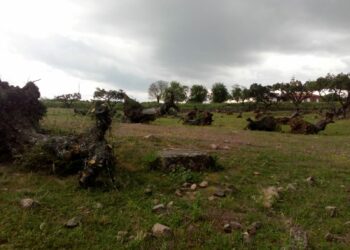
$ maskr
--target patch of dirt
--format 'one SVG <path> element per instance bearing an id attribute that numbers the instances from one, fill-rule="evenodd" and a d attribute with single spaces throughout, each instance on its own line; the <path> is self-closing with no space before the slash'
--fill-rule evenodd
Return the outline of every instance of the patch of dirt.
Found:
<path id="1" fill-rule="evenodd" d="M 143 137 L 151 135 L 157 137 L 164 139 L 174 139 L 179 141 L 190 140 L 194 140 L 209 146 L 212 144 L 223 145 L 230 147 L 238 147 L 244 145 L 254 146 L 258 146 L 251 136 L 247 132 L 243 131 L 235 134 L 232 130 L 222 128 L 222 129 L 207 127 L 199 127 L 177 126 L 154 125 L 136 124 L 121 124 L 113 130 L 113 134 L 119 137 L 128 137 L 132 136 L 137 137 Z"/>
<path id="2" fill-rule="evenodd" d="M 223 225 L 229 223 L 233 221 L 238 222 L 244 225 L 243 220 L 243 219 L 245 215 L 242 213 L 238 213 L 228 209 L 213 208 L 206 210 L 209 212 L 204 216 L 206 220 L 210 221 L 212 223 L 213 227 L 219 231 L 223 231 Z"/>

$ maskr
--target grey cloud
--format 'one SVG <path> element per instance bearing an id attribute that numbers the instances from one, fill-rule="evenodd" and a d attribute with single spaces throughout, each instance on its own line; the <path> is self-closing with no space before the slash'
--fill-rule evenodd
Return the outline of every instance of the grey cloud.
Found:
<path id="1" fill-rule="evenodd" d="M 333 57 L 346 56 L 350 54 L 350 29 L 349 0 L 295 0 L 291 1 L 271 0 L 223 0 L 219 1 L 207 0 L 117 0 L 76 0 L 85 14 L 74 29 L 81 33 L 129 39 L 153 48 L 150 61 L 155 64 L 154 70 L 161 67 L 164 80 L 171 80 L 170 76 L 202 82 L 212 79 L 222 80 L 233 77 L 221 70 L 227 68 L 250 68 L 259 69 L 259 65 L 263 62 L 267 53 L 276 53 L 294 55 L 319 55 Z M 148 85 L 160 72 L 149 72 L 149 77 L 142 76 L 137 73 L 126 72 L 114 63 L 119 59 L 95 45 L 93 39 L 88 43 L 59 35 L 50 39 L 15 42 L 21 51 L 37 59 L 85 79 L 109 82 L 119 87 L 134 90 L 146 90 Z M 282 73 L 273 69 L 262 69 L 255 75 L 272 74 L 262 78 L 273 81 L 279 81 Z M 140 61 L 141 68 L 143 63 L 150 63 Z M 229 81 L 235 82 L 235 78 Z"/>
<path id="2" fill-rule="evenodd" d="M 92 80 L 100 82 L 105 82 L 113 85 L 118 88 L 132 90 L 140 90 L 140 85 L 142 86 L 147 79 L 142 78 L 134 74 L 127 73 L 120 70 L 114 63 L 118 60 L 110 54 L 100 48 L 96 48 L 82 41 L 76 40 L 61 36 L 52 36 L 48 38 L 31 39 L 27 37 L 15 36 L 17 37 L 13 41 L 20 53 L 24 53 L 34 59 L 40 61 L 78 77 L 82 79 Z"/>
<path id="3" fill-rule="evenodd" d="M 199 77 L 215 73 L 215 68 L 222 66 L 239 66 L 259 63 L 263 58 L 259 57 L 261 52 L 272 52 L 293 54 L 304 53 L 325 53 L 342 54 L 350 41 L 348 34 L 350 17 L 347 12 L 350 8 L 350 1 L 344 0 L 306 0 L 284 1 L 275 0 L 239 1 L 220 1 L 200 0 L 188 1 L 184 0 L 162 1 L 153 0 L 143 1 L 132 0 L 122 1 L 103 0 L 98 3 L 92 16 L 97 29 L 130 37 L 148 43 L 155 44 L 156 50 L 155 58 L 172 71 L 187 77 Z M 327 39 L 327 34 L 341 36 L 336 39 Z"/>

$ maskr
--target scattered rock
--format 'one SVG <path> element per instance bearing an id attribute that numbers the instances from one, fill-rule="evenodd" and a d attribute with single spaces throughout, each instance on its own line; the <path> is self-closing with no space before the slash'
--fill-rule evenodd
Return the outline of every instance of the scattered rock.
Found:
<path id="1" fill-rule="evenodd" d="M 258 175 L 260 175 L 260 172 L 256 171 L 254 171 L 253 174 L 257 176 Z"/>
<path id="2" fill-rule="evenodd" d="M 156 223 L 152 228 L 152 234 L 156 237 L 169 237 L 173 235 L 172 230 L 168 227 L 159 223 Z"/>
<path id="3" fill-rule="evenodd" d="M 243 235 L 243 241 L 246 243 L 250 243 L 252 238 L 252 237 L 248 232 L 244 232 Z"/>
<path id="4" fill-rule="evenodd" d="M 153 135 L 150 134 L 143 137 L 146 139 L 153 139 L 157 138 Z"/>
<path id="5" fill-rule="evenodd" d="M 295 191 L 296 189 L 294 185 L 292 184 L 288 184 L 286 188 L 288 190 Z"/>
<path id="6" fill-rule="evenodd" d="M 325 236 L 326 241 L 331 242 L 337 241 L 338 242 L 345 242 L 347 241 L 346 237 L 341 236 L 334 234 L 328 232 Z"/>
<path id="7" fill-rule="evenodd" d="M 195 191 L 197 188 L 197 184 L 192 184 L 190 188 L 191 190 Z"/>
<path id="8" fill-rule="evenodd" d="M 20 202 L 21 207 L 25 209 L 30 209 L 35 207 L 39 205 L 39 203 L 37 201 L 30 198 L 23 198 L 25 199 L 21 199 Z"/>
<path id="9" fill-rule="evenodd" d="M 222 190 L 217 190 L 214 194 L 214 196 L 222 198 L 226 196 L 225 192 Z"/>
<path id="10" fill-rule="evenodd" d="M 152 208 L 152 211 L 157 213 L 161 212 L 165 210 L 165 205 L 163 204 L 159 204 L 155 206 Z"/>
<path id="11" fill-rule="evenodd" d="M 248 234 L 252 236 L 254 236 L 257 232 L 257 230 L 261 228 L 262 224 L 261 222 L 257 221 L 258 222 L 253 222 L 247 229 Z"/>
<path id="12" fill-rule="evenodd" d="M 307 233 L 301 228 L 297 226 L 294 226 L 290 228 L 290 235 L 292 247 L 292 249 L 308 249 L 309 247 L 309 242 Z"/>
<path id="13" fill-rule="evenodd" d="M 182 192 L 178 189 L 175 191 L 175 195 L 179 196 L 177 197 L 182 197 L 183 196 Z"/>
<path id="14" fill-rule="evenodd" d="M 185 188 L 190 188 L 191 187 L 191 183 L 186 182 L 184 183 L 183 183 L 182 187 Z"/>
<path id="15" fill-rule="evenodd" d="M 152 162 L 150 164 L 151 169 L 158 169 L 167 172 L 175 171 L 179 168 L 183 168 L 188 169 L 192 171 L 199 171 L 215 169 L 216 167 L 216 163 L 214 158 L 206 152 L 200 151 L 174 149 L 172 150 L 165 150 L 158 153 L 158 157 Z"/>
<path id="16" fill-rule="evenodd" d="M 314 177 L 312 176 L 310 176 L 306 178 L 306 180 L 310 185 L 314 185 L 316 181 Z"/>
<path id="17" fill-rule="evenodd" d="M 328 206 L 326 207 L 325 208 L 328 213 L 329 213 L 330 217 L 335 217 L 337 214 L 337 208 L 334 206 Z"/>
<path id="18" fill-rule="evenodd" d="M 279 192 L 277 188 L 273 186 L 271 186 L 262 190 L 263 194 L 263 206 L 266 208 L 270 208 L 272 207 L 274 202 L 279 198 Z"/>
<path id="19" fill-rule="evenodd" d="M 344 223 L 345 224 L 343 225 L 350 226 L 350 221 L 348 221 Z"/>
<path id="20" fill-rule="evenodd" d="M 208 187 L 208 182 L 206 181 L 202 181 L 199 185 L 199 187 L 204 188 Z"/>
<path id="21" fill-rule="evenodd" d="M 221 148 L 224 150 L 230 150 L 230 147 L 226 145 Z"/>
<path id="22" fill-rule="evenodd" d="M 39 227 L 39 228 L 42 232 L 45 228 L 46 226 L 46 223 L 44 222 L 42 222 Z"/>
<path id="23" fill-rule="evenodd" d="M 235 221 L 231 221 L 230 224 L 232 229 L 239 230 L 243 229 L 243 227 L 240 223 Z"/>
<path id="24" fill-rule="evenodd" d="M 232 228 L 230 224 L 226 223 L 228 224 L 225 224 L 223 228 L 225 233 L 231 233 L 232 232 Z"/>
<path id="25" fill-rule="evenodd" d="M 168 208 L 172 208 L 174 204 L 174 203 L 175 202 L 171 201 L 167 203 L 166 207 Z"/>
<path id="26" fill-rule="evenodd" d="M 157 203 L 158 205 L 160 201 L 159 200 L 159 199 L 154 199 L 153 202 L 153 204 L 157 205 Z"/>
<path id="27" fill-rule="evenodd" d="M 126 231 L 118 231 L 117 236 L 117 240 L 123 242 L 125 242 L 127 240 L 128 232 Z"/>
<path id="28" fill-rule="evenodd" d="M 74 228 L 78 226 L 79 224 L 80 226 L 81 221 L 81 217 L 79 216 L 75 216 L 77 217 L 74 217 L 69 220 L 65 223 L 65 227 L 70 228 Z"/>
<path id="29" fill-rule="evenodd" d="M 152 195 L 152 189 L 151 188 L 147 188 L 144 190 L 144 194 L 147 195 Z"/>
<path id="30" fill-rule="evenodd" d="M 103 207 L 102 203 L 98 202 L 94 204 L 96 205 L 94 207 L 97 209 L 101 209 Z"/>
<path id="31" fill-rule="evenodd" d="M 211 201 L 215 200 L 215 196 L 212 196 L 208 197 L 208 200 Z"/>
<path id="32" fill-rule="evenodd" d="M 215 144 L 211 144 L 210 147 L 212 150 L 218 150 L 219 148 L 219 146 Z"/>

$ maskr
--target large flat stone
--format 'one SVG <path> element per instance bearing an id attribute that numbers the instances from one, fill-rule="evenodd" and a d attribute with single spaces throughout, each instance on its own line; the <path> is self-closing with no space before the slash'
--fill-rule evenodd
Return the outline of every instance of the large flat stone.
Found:
<path id="1" fill-rule="evenodd" d="M 216 164 L 214 158 L 207 153 L 206 152 L 189 150 L 183 150 L 178 149 L 174 150 L 165 150 L 158 153 L 158 156 L 155 161 L 151 163 L 151 169 L 157 169 L 165 171 L 174 171 L 181 168 L 189 169 L 193 171 L 197 171 L 210 170 L 215 168 Z"/>

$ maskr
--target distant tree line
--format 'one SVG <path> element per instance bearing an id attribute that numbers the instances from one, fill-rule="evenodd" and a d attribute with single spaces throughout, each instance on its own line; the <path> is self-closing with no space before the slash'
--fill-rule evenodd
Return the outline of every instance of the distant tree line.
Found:
<path id="1" fill-rule="evenodd" d="M 173 93 L 176 102 L 201 103 L 208 101 L 215 103 L 221 103 L 232 100 L 238 103 L 254 102 L 260 107 L 266 110 L 272 105 L 278 105 L 282 102 L 291 102 L 297 110 L 303 102 L 311 98 L 317 93 L 321 101 L 329 103 L 329 107 L 338 115 L 346 116 L 346 112 L 350 107 L 350 74 L 341 73 L 336 75 L 328 74 L 324 77 L 320 77 L 316 80 L 303 83 L 293 77 L 288 83 L 277 83 L 270 85 L 263 85 L 258 83 L 254 83 L 247 87 L 242 86 L 238 84 L 233 85 L 230 92 L 224 83 L 217 83 L 213 84 L 210 93 L 206 87 L 202 85 L 196 84 L 189 87 L 178 82 L 174 81 L 169 83 L 165 81 L 158 81 L 151 84 L 148 91 L 150 98 L 159 102 L 166 99 L 169 93 Z"/>

